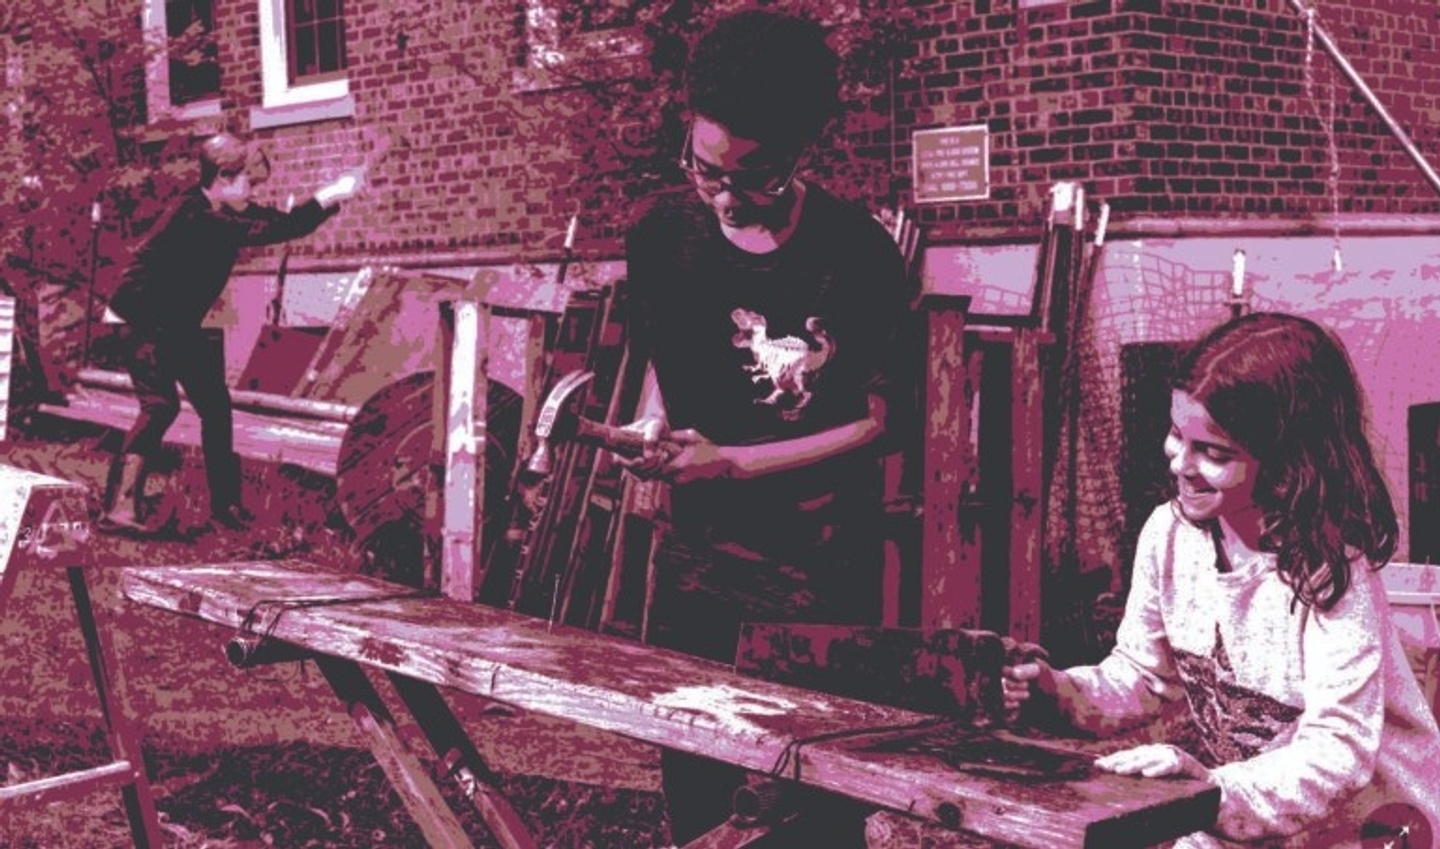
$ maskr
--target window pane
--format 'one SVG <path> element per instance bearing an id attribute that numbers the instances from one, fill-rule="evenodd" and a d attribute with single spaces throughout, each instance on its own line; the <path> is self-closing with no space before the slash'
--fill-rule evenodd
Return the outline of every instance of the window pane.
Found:
<path id="1" fill-rule="evenodd" d="M 307 28 L 299 29 L 294 33 L 293 46 L 295 61 L 294 77 L 303 77 L 317 73 L 313 28 Z"/>
<path id="2" fill-rule="evenodd" d="M 331 74 L 345 70 L 346 62 L 343 0 L 290 0 L 291 17 L 288 22 L 292 82 L 311 76 Z"/>
<path id="3" fill-rule="evenodd" d="M 342 66 L 339 51 L 339 41 L 340 25 L 338 21 L 330 21 L 319 24 L 318 31 L 319 69 L 322 73 L 340 70 Z"/>
<path id="4" fill-rule="evenodd" d="M 214 38 L 214 22 L 212 0 L 167 0 L 165 9 L 167 34 L 169 38 L 168 57 L 171 102 L 175 105 L 182 105 L 218 95 L 220 88 L 220 74 L 217 45 Z"/>

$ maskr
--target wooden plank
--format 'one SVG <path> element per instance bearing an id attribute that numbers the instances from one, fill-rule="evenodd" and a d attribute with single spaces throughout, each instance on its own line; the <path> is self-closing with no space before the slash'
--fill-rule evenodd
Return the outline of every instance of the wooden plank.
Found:
<path id="1" fill-rule="evenodd" d="M 441 337 L 441 374 L 436 386 L 443 387 L 445 398 L 444 417 L 435 421 L 443 423 L 444 476 L 441 509 L 441 551 L 440 590 L 446 597 L 472 602 L 478 596 L 482 576 L 479 558 L 481 514 L 476 501 L 483 498 L 483 465 L 485 433 L 476 427 L 476 388 L 482 348 L 486 341 L 481 334 L 480 306 L 472 300 L 442 303 L 440 311 Z"/>
<path id="2" fill-rule="evenodd" d="M 459 849 L 473 846 L 458 820 L 434 784 L 424 766 L 409 750 L 399 734 L 392 716 L 358 664 L 332 656 L 320 655 L 314 659 L 364 738 L 368 741 L 377 761 L 431 846 Z"/>
<path id="3" fill-rule="evenodd" d="M 518 813 L 498 789 L 498 777 L 490 769 L 435 685 L 392 673 L 388 677 L 434 750 L 447 774 L 455 779 L 464 794 L 475 806 L 503 849 L 533 849 L 537 845 Z"/>
<path id="4" fill-rule="evenodd" d="M 964 341 L 965 315 L 969 300 L 929 297 L 922 301 L 928 320 L 923 445 L 925 474 L 922 490 L 921 583 L 921 626 L 928 627 L 978 628 L 981 624 L 981 557 L 975 533 L 978 523 L 961 521 L 961 505 L 975 490 L 976 461 L 971 451 L 971 400 L 974 390 L 969 374 Z"/>
<path id="5" fill-rule="evenodd" d="M 1016 330 L 1012 353 L 1012 373 L 1013 391 L 1011 416 L 1012 452 L 1009 568 L 1009 635 L 1020 640 L 1035 642 L 1041 638 L 1041 585 L 1043 550 L 1044 483 L 1043 472 L 1043 383 L 1040 367 L 1042 338 L 1038 328 L 1021 328 Z"/>
<path id="6" fill-rule="evenodd" d="M 6 296 L 0 296 L 0 440 L 4 440 L 7 436 L 9 399 L 11 380 L 11 365 L 12 353 L 15 342 L 15 329 L 16 323 L 15 298 Z"/>
<path id="7" fill-rule="evenodd" d="M 732 821 L 726 821 L 684 845 L 681 849 L 745 849 L 752 846 L 778 845 L 773 840 L 774 829 L 765 825 L 746 826 L 737 824 Z"/>
<path id="8" fill-rule="evenodd" d="M 128 762 L 120 761 L 66 774 L 48 777 L 0 787 L 0 806 L 24 801 L 27 806 L 41 805 L 74 798 L 102 789 L 117 788 L 128 783 L 133 770 Z"/>
<path id="9" fill-rule="evenodd" d="M 345 341 L 342 333 L 336 331 L 348 325 L 357 307 L 367 293 L 376 273 L 375 266 L 365 266 L 358 270 L 350 280 L 341 299 L 337 310 L 330 324 L 332 332 L 326 334 L 293 389 L 293 394 L 298 397 L 309 397 L 311 389 L 320 378 L 321 370 L 329 364 L 337 351 Z M 385 267 L 387 273 L 392 269 Z"/>
<path id="10" fill-rule="evenodd" d="M 997 726 L 1003 719 L 1005 712 L 998 678 L 1007 656 L 1001 637 L 993 632 L 961 629 L 923 629 L 795 623 L 747 623 L 741 626 L 735 664 L 737 672 L 771 681 L 963 720 L 973 727 Z"/>
<path id="11" fill-rule="evenodd" d="M 384 670 L 757 771 L 778 772 L 812 786 L 1024 846 L 1137 846 L 1204 828 L 1213 823 L 1219 792 L 1204 783 L 1186 780 L 1149 780 L 1095 772 L 1071 750 L 1002 734 L 977 741 L 972 728 L 929 715 L 746 677 L 725 665 L 545 621 L 513 612 L 441 598 L 380 599 L 361 603 L 285 609 L 285 599 L 393 597 L 395 586 L 361 576 L 326 573 L 299 561 L 271 563 L 244 562 L 183 567 L 132 567 L 122 570 L 122 592 L 133 601 L 237 628 L 257 604 L 256 629 L 317 652 L 355 659 Z M 991 762 L 1009 757 L 1034 765 L 1020 775 Z M 1048 775 L 1043 768 L 1058 764 L 1065 771 Z M 1133 826 L 1142 840 L 1120 832 Z"/>
<path id="12" fill-rule="evenodd" d="M 377 273 L 350 315 L 331 329 L 307 373 L 294 392 L 299 397 L 358 405 L 396 378 L 415 372 L 435 369 L 438 361 L 435 330 L 440 302 L 461 297 L 469 285 L 466 280 L 388 269 Z"/>

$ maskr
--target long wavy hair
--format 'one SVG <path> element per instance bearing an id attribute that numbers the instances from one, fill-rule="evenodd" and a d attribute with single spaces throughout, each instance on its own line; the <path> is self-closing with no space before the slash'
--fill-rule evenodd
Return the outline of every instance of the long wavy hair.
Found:
<path id="1" fill-rule="evenodd" d="M 1254 498 L 1264 517 L 1260 547 L 1276 554 L 1281 577 L 1295 592 L 1294 600 L 1327 611 L 1339 602 L 1351 584 L 1351 560 L 1362 555 L 1378 570 L 1397 548 L 1398 526 L 1394 505 L 1367 438 L 1363 397 L 1350 360 L 1342 344 L 1328 330 L 1309 320 L 1281 313 L 1252 313 L 1221 324 L 1196 342 L 1182 360 L 1173 385 L 1205 407 L 1212 420 L 1259 461 Z"/>

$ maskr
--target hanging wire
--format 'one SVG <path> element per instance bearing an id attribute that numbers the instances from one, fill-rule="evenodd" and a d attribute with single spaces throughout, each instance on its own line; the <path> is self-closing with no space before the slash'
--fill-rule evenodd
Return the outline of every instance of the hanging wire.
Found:
<path id="1" fill-rule="evenodd" d="M 1328 146 L 1329 164 L 1328 189 L 1331 196 L 1333 233 L 1332 268 L 1336 274 L 1343 272 L 1343 262 L 1341 250 L 1340 191 L 1340 165 L 1336 127 L 1336 106 L 1337 100 L 1335 75 L 1333 71 L 1329 74 L 1328 99 L 1328 119 L 1325 126 Z"/>
<path id="2" fill-rule="evenodd" d="M 1305 12 L 1306 28 L 1304 80 L 1307 100 L 1316 113 L 1326 137 L 1328 166 L 1327 187 L 1331 202 L 1333 242 L 1331 264 L 1333 271 L 1337 273 L 1343 271 L 1343 261 L 1341 249 L 1341 236 L 1339 184 L 1340 167 L 1337 136 L 1335 131 L 1336 111 L 1336 86 L 1333 72 L 1328 81 L 1326 113 L 1323 117 L 1319 115 L 1315 85 L 1314 58 L 1317 30 L 1318 2 L 1307 7 Z"/>

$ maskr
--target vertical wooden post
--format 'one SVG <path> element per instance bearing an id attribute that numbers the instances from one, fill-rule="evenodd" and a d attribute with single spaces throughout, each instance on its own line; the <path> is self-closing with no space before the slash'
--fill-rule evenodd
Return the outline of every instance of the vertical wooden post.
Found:
<path id="1" fill-rule="evenodd" d="M 16 299 L 0 296 L 0 440 L 6 439 L 9 410 L 9 398 L 15 336 Z"/>
<path id="2" fill-rule="evenodd" d="M 525 314 L 526 328 L 523 359 L 524 365 L 524 384 L 522 394 L 521 430 L 517 445 L 517 457 L 521 463 L 533 454 L 535 447 L 533 429 L 539 405 L 547 389 L 548 370 L 546 352 L 548 340 L 554 335 L 558 317 L 537 311 Z"/>
<path id="3" fill-rule="evenodd" d="M 1009 634 L 1015 638 L 1034 642 L 1040 639 L 1041 611 L 1041 576 L 1043 553 L 1043 503 L 1044 483 L 1042 469 L 1043 424 L 1042 383 L 1040 361 L 1043 333 L 1036 328 L 1018 328 L 1015 334 L 1012 352 L 1012 373 L 1013 389 L 1011 419 L 1012 450 L 1009 571 Z"/>
<path id="4" fill-rule="evenodd" d="M 925 474 L 922 491 L 921 582 L 921 627 L 980 628 L 981 578 L 979 548 L 972 523 L 968 532 L 960 524 L 960 505 L 975 491 L 976 463 L 971 450 L 971 402 L 973 391 L 965 355 L 964 330 L 969 297 L 926 295 L 920 303 L 927 316 L 927 356 L 923 440 Z"/>
<path id="5" fill-rule="evenodd" d="M 479 527 L 477 501 L 482 500 L 483 486 L 484 428 L 483 409 L 478 417 L 476 390 L 481 344 L 479 305 L 469 300 L 441 304 L 442 336 L 449 344 L 444 348 L 436 391 L 438 412 L 437 421 L 444 423 L 440 438 L 444 453 L 443 497 L 440 513 L 441 564 L 440 589 L 445 596 L 464 601 L 473 601 L 479 584 Z"/>

